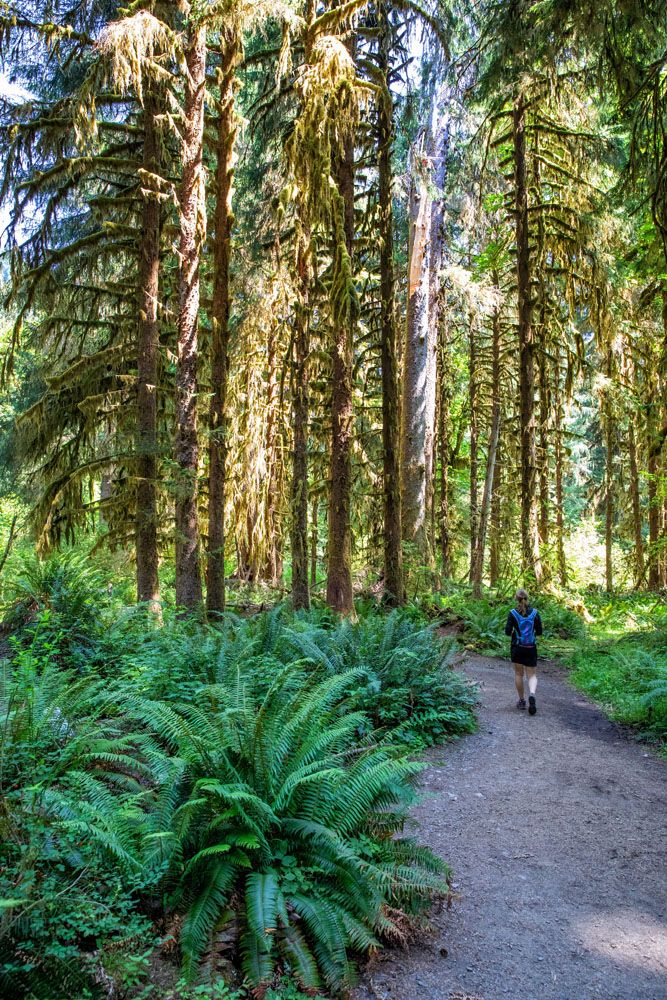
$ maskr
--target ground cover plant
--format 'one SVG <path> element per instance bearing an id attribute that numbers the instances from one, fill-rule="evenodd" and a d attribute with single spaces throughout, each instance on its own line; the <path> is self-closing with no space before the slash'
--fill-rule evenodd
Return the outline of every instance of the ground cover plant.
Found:
<path id="1" fill-rule="evenodd" d="M 342 621 L 325 609 L 294 613 L 284 605 L 247 617 L 229 614 L 211 626 L 165 609 L 161 624 L 144 608 L 119 608 L 109 603 L 106 582 L 76 560 L 25 575 L 7 607 L 11 631 L 0 691 L 0 762 L 2 858 L 0 869 L 0 981 L 9 995 L 42 997 L 153 996 L 156 963 L 162 971 L 164 995 L 239 997 L 248 989 L 256 996 L 299 996 L 299 988 L 336 995 L 354 980 L 356 962 L 367 950 L 406 940 L 435 895 L 448 893 L 446 865 L 404 834 L 419 767 L 410 750 L 474 729 L 474 692 L 451 670 L 452 640 L 441 641 L 423 616 L 361 604 L 358 621 Z M 64 641 L 77 609 L 76 643 Z M 293 986 L 276 986 L 284 973 Z"/>
<path id="2" fill-rule="evenodd" d="M 98 972 L 122 949 L 131 948 L 132 958 L 120 966 L 119 984 L 126 987 L 140 967 L 140 953 L 149 947 L 153 936 L 150 923 L 136 906 L 137 895 L 152 881 L 152 873 L 144 867 L 141 846 L 141 827 L 146 811 L 146 781 L 150 779 L 150 767 L 136 752 L 131 728 L 111 718 L 103 681 L 90 676 L 82 678 L 40 647 L 20 649 L 11 663 L 4 661 L 0 694 L 0 986 L 5 996 L 47 997 L 92 996 Z"/>

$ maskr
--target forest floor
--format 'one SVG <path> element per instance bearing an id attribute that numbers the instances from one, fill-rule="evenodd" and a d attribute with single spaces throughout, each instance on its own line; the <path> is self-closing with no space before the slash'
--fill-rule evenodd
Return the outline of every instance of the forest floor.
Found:
<path id="1" fill-rule="evenodd" d="M 578 1000 L 591 997 L 607 1000 L 660 1000 L 667 997 L 666 800 L 666 765 L 567 683 L 564 669 L 540 661 L 536 716 L 516 709 L 511 665 L 504 660 L 468 654 L 460 669 L 480 686 L 480 731 L 454 745 L 432 749 L 424 756 L 428 766 L 422 776 L 423 797 L 413 813 L 420 839 L 451 864 L 457 899 L 432 917 L 432 932 L 405 951 L 392 950 L 370 963 L 352 997 L 356 1000 Z"/>

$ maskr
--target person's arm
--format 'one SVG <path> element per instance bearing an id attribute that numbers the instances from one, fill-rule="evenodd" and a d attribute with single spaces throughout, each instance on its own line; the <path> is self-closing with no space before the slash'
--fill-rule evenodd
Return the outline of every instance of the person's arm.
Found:
<path id="1" fill-rule="evenodd" d="M 537 612 L 535 619 L 535 632 L 536 636 L 542 636 L 543 632 L 543 627 L 541 619 L 539 612 Z"/>
<path id="2" fill-rule="evenodd" d="M 512 636 L 513 633 L 516 627 L 516 621 L 511 611 L 510 611 L 506 622 L 505 631 L 505 635 Z"/>

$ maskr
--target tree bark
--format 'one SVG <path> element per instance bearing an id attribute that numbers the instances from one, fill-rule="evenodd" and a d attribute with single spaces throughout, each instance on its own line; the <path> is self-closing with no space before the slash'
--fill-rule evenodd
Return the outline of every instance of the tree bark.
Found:
<path id="1" fill-rule="evenodd" d="M 311 588 L 315 587 L 317 583 L 318 526 L 319 504 L 317 496 L 313 496 L 311 503 L 311 524 L 310 583 Z"/>
<path id="2" fill-rule="evenodd" d="M 491 494 L 489 536 L 489 583 L 492 588 L 498 584 L 500 577 L 501 526 L 501 442 L 502 420 L 497 445 Z"/>
<path id="3" fill-rule="evenodd" d="M 15 536 L 17 522 L 18 520 L 18 515 L 14 515 L 11 522 L 7 540 L 4 549 L 0 558 L 0 573 L 1 573 L 8 558 L 12 547 Z"/>
<path id="4" fill-rule="evenodd" d="M 213 251 L 214 276 L 211 321 L 211 370 L 212 392 L 209 410 L 209 466 L 208 537 L 206 580 L 207 584 L 206 604 L 208 613 L 221 613 L 225 606 L 225 529 L 224 520 L 226 493 L 226 411 L 230 301 L 230 268 L 231 236 L 234 219 L 232 208 L 235 134 L 235 73 L 240 47 L 235 31 L 221 45 L 221 63 L 217 71 L 219 94 L 216 153 L 214 232 Z"/>
<path id="5" fill-rule="evenodd" d="M 658 552 L 658 546 L 660 535 L 660 503 L 658 493 L 658 482 L 660 467 L 660 448 L 656 431 L 657 411 L 658 404 L 654 374 L 648 374 L 649 386 L 648 410 L 646 423 L 647 435 L 646 443 L 648 459 L 647 463 L 648 479 L 648 540 L 649 544 L 648 561 L 648 585 L 651 590 L 658 590 L 660 586 L 660 576 Z"/>
<path id="6" fill-rule="evenodd" d="M 667 429 L 667 279 L 662 284 L 662 309 L 663 337 L 660 354 L 658 383 L 661 402 L 659 418 L 662 429 L 660 440 L 660 452 L 658 458 L 658 465 L 661 476 L 665 476 L 664 452 Z M 658 576 L 660 587 L 664 589 L 667 585 L 667 497 L 663 497 L 660 535 L 661 545 Z M 663 235 L 665 230 L 663 225 Z"/>
<path id="7" fill-rule="evenodd" d="M 634 414 L 630 414 L 628 436 L 628 452 L 630 475 L 631 504 L 635 553 L 635 586 L 639 586 L 643 580 L 645 571 L 644 558 L 643 529 L 640 495 L 640 485 L 637 455 L 637 447 L 633 420 Z"/>
<path id="8" fill-rule="evenodd" d="M 549 417 L 551 409 L 551 402 L 547 371 L 546 355 L 543 348 L 540 353 L 539 366 L 539 531 L 540 546 L 544 548 L 548 547 L 550 539 L 550 499 L 549 492 L 550 488 L 549 463 Z M 543 564 L 543 574 L 547 573 L 548 569 L 547 565 Z M 541 328 L 543 337 L 545 328 L 543 322 Z"/>
<path id="9" fill-rule="evenodd" d="M 437 378 L 440 396 L 440 403 L 438 411 L 438 449 L 440 457 L 440 544 L 443 578 L 448 579 L 452 574 L 452 554 L 449 493 L 450 435 L 450 409 L 452 393 L 449 359 L 449 331 L 446 318 L 441 324 L 438 334 L 438 373 Z"/>
<path id="10" fill-rule="evenodd" d="M 443 392 L 443 386 L 438 383 L 438 347 L 445 320 L 445 303 L 441 277 L 446 258 L 445 235 L 445 209 L 444 192 L 446 182 L 450 139 L 449 118 L 441 107 L 448 104 L 449 94 L 445 94 L 444 85 L 436 86 L 432 99 L 432 109 L 429 136 L 429 150 L 433 192 L 430 223 L 429 284 L 429 332 L 432 339 L 432 358 L 434 413 L 431 454 L 431 468 L 427 472 L 427 503 L 431 512 L 430 548 L 431 562 L 435 564 L 437 507 L 436 500 L 436 484 L 437 458 L 439 453 L 441 465 L 448 460 L 449 445 L 445 435 L 439 437 L 438 430 L 441 424 L 441 411 L 443 407 L 449 408 L 451 402 L 449 390 Z M 448 414 L 444 417 L 446 425 L 449 419 Z M 442 495 L 439 509 L 442 513 Z"/>
<path id="11" fill-rule="evenodd" d="M 475 326 L 472 320 L 469 325 L 469 383 L 470 439 L 470 471 L 469 494 L 470 548 L 470 562 L 469 577 L 472 582 L 473 576 L 473 566 L 477 547 L 478 525 L 478 445 L 479 435 L 477 354 L 477 348 Z"/>
<path id="12" fill-rule="evenodd" d="M 142 187 L 141 238 L 139 261 L 138 339 L 137 344 L 137 474 L 135 532 L 137 600 L 146 603 L 154 613 L 159 613 L 157 482 L 157 399 L 159 338 L 157 309 L 159 289 L 160 241 L 160 206 L 154 190 L 154 177 L 159 174 L 159 140 L 156 123 L 157 103 L 153 91 L 147 90 L 144 111 L 143 183 Z"/>
<path id="13" fill-rule="evenodd" d="M 515 210 L 515 229 L 517 264 L 517 292 L 520 375 L 520 435 L 521 457 L 521 528 L 522 556 L 524 572 L 539 582 L 541 576 L 536 493 L 536 456 L 534 382 L 534 334 L 532 321 L 531 274 L 530 261 L 528 195 L 526 179 L 525 113 L 526 109 L 524 94 L 519 94 L 514 103 L 512 118 L 512 132 L 514 156 Z"/>
<path id="14" fill-rule="evenodd" d="M 605 564 L 606 591 L 611 593 L 613 589 L 613 568 L 612 561 L 613 527 L 614 506 L 613 501 L 613 430 L 610 422 L 605 429 Z"/>
<path id="15" fill-rule="evenodd" d="M 353 426 L 352 370 L 353 356 L 353 328 L 356 321 L 355 311 L 351 310 L 349 321 L 335 321 L 334 336 L 331 353 L 332 361 L 332 425 L 328 522 L 326 602 L 336 611 L 342 614 L 351 614 L 354 609 L 351 570 L 351 535 L 350 512 L 352 481 L 351 455 Z M 354 247 L 354 142 L 351 136 L 345 142 L 336 166 L 337 183 L 343 210 L 343 233 L 338 233 L 339 226 L 334 226 L 334 241 L 344 237 L 346 252 L 352 262 Z M 334 255 L 343 250 L 334 248 Z"/>
<path id="16" fill-rule="evenodd" d="M 296 307 L 293 349 L 292 380 L 293 461 L 292 468 L 291 503 L 292 604 L 295 610 L 308 609 L 310 605 L 308 578 L 308 431 L 309 405 L 308 378 L 310 343 L 308 306 L 310 237 L 307 233 L 298 236 L 297 267 L 299 290 L 299 300 Z"/>
<path id="17" fill-rule="evenodd" d="M 606 344 L 605 373 L 607 381 L 604 391 L 602 411 L 602 417 L 604 425 L 605 455 L 605 569 L 606 589 L 610 594 L 613 589 L 613 577 L 612 554 L 614 505 L 613 490 L 613 449 L 614 437 L 613 416 L 611 394 L 611 386 L 613 375 L 613 357 L 611 343 Z"/>
<path id="18" fill-rule="evenodd" d="M 389 84 L 389 61 L 390 43 L 387 4 L 382 2 L 378 10 L 380 34 L 379 45 L 379 66 L 384 85 L 378 108 L 378 151 L 380 274 L 380 314 L 381 336 L 383 482 L 384 523 L 383 532 L 384 554 L 384 590 L 386 603 L 400 605 L 405 599 L 402 547 L 402 528 L 400 482 L 400 405 L 398 367 L 398 351 L 395 306 L 394 254 L 391 156 L 393 135 L 393 107 Z"/>
<path id="19" fill-rule="evenodd" d="M 429 548 L 428 511 L 429 489 L 428 477 L 432 467 L 435 409 L 435 376 L 436 332 L 430 325 L 429 292 L 431 236 L 431 199 L 428 180 L 428 159 L 420 142 L 411 149 L 410 162 L 409 224 L 407 314 L 403 372 L 401 463 L 402 526 L 404 539 L 416 546 L 417 553 L 424 565 L 433 565 L 433 555 Z"/>
<path id="20" fill-rule="evenodd" d="M 278 419 L 282 412 L 281 397 L 277 366 L 277 328 L 272 323 L 267 342 L 267 394 L 266 398 L 267 416 L 265 443 L 267 470 L 266 501 L 265 506 L 265 527 L 268 549 L 262 570 L 262 577 L 276 587 L 280 582 L 283 570 L 282 535 L 279 520 L 279 510 L 278 505 L 282 492 L 283 472 L 282 453 L 279 447 Z"/>
<path id="21" fill-rule="evenodd" d="M 471 576 L 474 596 L 479 597 L 481 593 L 487 530 L 489 519 L 502 416 L 501 409 L 500 384 L 501 366 L 500 362 L 501 334 L 499 311 L 496 307 L 493 314 L 492 357 L 492 410 L 484 487 L 475 549 L 474 550 Z M 498 278 L 494 274 L 494 283 L 497 288 Z"/>
<path id="22" fill-rule="evenodd" d="M 554 411 L 555 417 L 555 491 L 556 513 L 556 551 L 559 580 L 561 587 L 567 587 L 567 570 L 564 546 L 564 500 L 563 477 L 564 456 L 563 433 L 563 409 L 560 384 L 560 366 L 556 374 L 556 394 Z"/>
<path id="23" fill-rule="evenodd" d="M 180 205 L 180 263 L 177 366 L 176 377 L 176 432 L 175 457 L 178 474 L 175 509 L 176 539 L 176 602 L 181 607 L 191 610 L 202 603 L 198 514 L 198 477 L 199 447 L 197 426 L 198 315 L 200 298 L 199 268 L 201 247 L 205 236 L 205 212 L 203 168 L 202 163 L 206 61 L 206 29 L 196 23 L 191 29 L 185 52 L 186 60 L 183 141 L 183 172 Z"/>

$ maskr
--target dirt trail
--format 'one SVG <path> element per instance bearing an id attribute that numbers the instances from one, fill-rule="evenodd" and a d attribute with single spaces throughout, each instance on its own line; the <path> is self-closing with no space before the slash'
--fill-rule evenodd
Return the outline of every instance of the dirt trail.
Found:
<path id="1" fill-rule="evenodd" d="M 591 997 L 607 1000 L 665 1000 L 667 996 L 667 801 L 664 763 L 604 718 L 599 710 L 568 685 L 558 667 L 540 664 L 537 716 L 516 710 L 510 664 L 497 659 L 468 656 L 462 669 L 481 686 L 480 731 L 454 746 L 430 750 L 422 782 L 424 797 L 414 812 L 419 838 L 451 863 L 460 900 L 433 917 L 434 933 L 406 952 L 395 951 L 368 967 L 353 995 L 354 1000 L 579 1000 Z"/>

